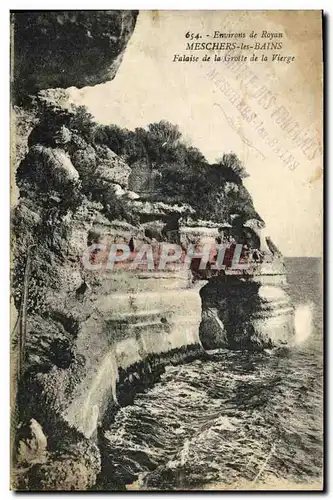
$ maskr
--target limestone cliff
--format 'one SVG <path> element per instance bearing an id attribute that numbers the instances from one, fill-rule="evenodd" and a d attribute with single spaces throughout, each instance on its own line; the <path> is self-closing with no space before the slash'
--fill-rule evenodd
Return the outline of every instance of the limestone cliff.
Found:
<path id="1" fill-rule="evenodd" d="M 57 490 L 66 489 L 86 490 L 106 481 L 108 457 L 107 424 L 120 406 L 130 403 L 134 393 L 155 381 L 166 363 L 182 361 L 205 355 L 199 336 L 201 317 L 201 297 L 190 272 L 165 273 L 125 272 L 113 273 L 90 271 L 82 265 L 82 255 L 92 243 L 130 242 L 137 249 L 145 242 L 178 241 L 182 219 L 190 225 L 203 224 L 201 219 L 212 213 L 215 222 L 223 219 L 239 235 L 246 220 L 260 219 L 239 175 L 227 166 L 209 165 L 199 151 L 182 143 L 178 129 L 165 122 L 132 131 L 99 127 L 85 109 L 71 105 L 65 91 L 55 87 L 94 85 L 114 78 L 135 23 L 137 13 L 133 11 L 69 12 L 17 12 L 13 17 L 14 44 L 13 125 L 12 171 L 15 176 L 12 218 L 13 254 L 12 295 L 18 319 L 13 328 L 13 374 L 18 381 L 14 420 L 16 435 L 13 441 L 17 489 Z M 213 296 L 208 293 L 207 308 L 220 308 Z M 217 317 L 219 343 L 224 326 Z M 230 323 L 225 339 L 232 344 Z M 162 135 L 167 132 L 170 139 L 167 146 Z"/>
<path id="2" fill-rule="evenodd" d="M 71 106 L 65 98 L 65 93 L 48 91 L 37 94 L 30 108 L 34 121 L 27 139 L 26 154 L 20 155 L 16 173 L 16 183 L 20 195 L 17 205 L 13 208 L 12 227 L 15 238 L 13 266 L 12 294 L 18 314 L 18 322 L 12 339 L 16 344 L 18 388 L 16 409 L 18 430 L 15 442 L 17 461 L 17 489 L 86 489 L 105 479 L 104 468 L 107 450 L 107 423 L 119 406 L 130 402 L 133 393 L 156 380 L 165 364 L 205 355 L 199 337 L 199 325 L 202 319 L 199 287 L 195 287 L 189 272 L 163 273 L 89 271 L 82 264 L 82 256 L 91 243 L 132 242 L 137 250 L 144 243 L 155 241 L 173 241 L 173 235 L 183 232 L 178 228 L 182 217 L 190 224 L 203 224 L 195 210 L 185 202 L 168 204 L 160 200 L 149 200 L 128 189 L 133 167 L 106 145 L 94 140 L 94 124 L 84 110 Z M 214 325 L 204 321 L 211 340 Z M 239 191 L 239 185 L 228 181 L 224 184 L 226 193 L 232 184 Z M 203 302 L 210 311 L 217 304 L 205 301 L 203 293 Z M 219 345 L 224 327 L 222 323 L 216 337 Z M 235 340 L 227 335 L 225 342 L 237 347 Z M 250 203 L 246 210 L 254 212 Z"/>
<path id="3" fill-rule="evenodd" d="M 94 298 L 99 286 L 98 276 L 86 277 L 80 265 L 80 256 L 87 245 L 93 224 L 109 224 L 103 216 L 104 206 L 100 201 L 113 199 L 111 184 L 125 186 L 129 168 L 112 151 L 90 146 L 75 125 L 75 114 L 67 100 L 67 94 L 51 87 L 60 87 L 92 85 L 112 79 L 116 74 L 128 40 L 133 31 L 137 15 L 136 11 L 78 12 L 16 12 L 12 17 L 14 55 L 12 61 L 12 144 L 11 155 L 12 177 L 12 232 L 13 246 L 12 295 L 17 313 L 13 331 L 12 373 L 14 381 L 13 446 L 14 469 L 13 486 L 19 489 L 87 489 L 93 485 L 100 470 L 100 453 L 94 441 L 87 440 L 82 433 L 69 425 L 61 416 L 82 376 L 86 361 L 74 347 L 81 325 L 92 315 Z M 94 195 L 90 196 L 86 181 L 98 169 Z M 81 296 L 79 290 L 84 282 L 92 293 Z"/>

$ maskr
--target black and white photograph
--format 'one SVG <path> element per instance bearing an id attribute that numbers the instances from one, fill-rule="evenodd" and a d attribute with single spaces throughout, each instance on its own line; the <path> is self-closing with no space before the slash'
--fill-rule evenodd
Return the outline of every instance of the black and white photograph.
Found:
<path id="1" fill-rule="evenodd" d="M 323 228 L 323 11 L 313 10 L 10 10 L 10 316 L 10 414 L 11 490 L 22 492 L 84 491 L 117 492 L 152 491 L 323 491 L 324 434 Z"/>

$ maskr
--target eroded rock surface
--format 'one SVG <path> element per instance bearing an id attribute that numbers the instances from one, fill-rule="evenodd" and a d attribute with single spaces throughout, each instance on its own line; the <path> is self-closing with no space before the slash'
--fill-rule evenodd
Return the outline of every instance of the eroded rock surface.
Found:
<path id="1" fill-rule="evenodd" d="M 15 51 L 14 66 L 14 88 L 21 95 L 30 94 L 42 89 L 75 87 L 80 88 L 106 82 L 114 78 L 121 62 L 127 43 L 134 29 L 138 12 L 134 11 L 111 11 L 17 11 L 13 15 L 14 47 Z"/>
<path id="2" fill-rule="evenodd" d="M 180 242 L 179 220 L 192 214 L 194 227 L 202 225 L 193 208 L 183 201 L 141 197 L 160 180 L 160 172 L 153 171 L 148 161 L 132 162 L 95 140 L 93 123 L 84 109 L 76 108 L 69 103 L 65 91 L 51 87 L 96 85 L 114 78 L 136 21 L 137 11 L 97 11 L 37 12 L 14 13 L 14 89 L 24 97 L 26 107 L 15 107 L 17 142 L 13 168 L 19 193 L 18 203 L 13 210 L 12 227 L 15 238 L 12 294 L 20 322 L 13 336 L 20 350 L 19 386 L 17 396 L 17 422 L 22 431 L 16 444 L 17 490 L 85 490 L 95 486 L 101 471 L 110 472 L 102 459 L 109 456 L 107 424 L 119 407 L 131 403 L 135 392 L 154 382 L 168 362 L 180 362 L 204 354 L 199 336 L 199 325 L 201 318 L 200 283 L 195 289 L 191 273 L 113 273 L 89 271 L 83 264 L 83 256 L 89 245 L 99 242 L 108 246 L 116 242 L 131 243 L 136 251 L 143 243 Z M 207 349 L 227 345 L 239 347 L 242 338 L 232 345 L 233 325 L 222 313 L 225 309 L 238 311 L 236 301 L 226 297 L 223 303 L 215 300 L 204 302 L 205 310 Z M 243 214 L 233 214 L 239 220 L 256 216 L 251 198 L 239 178 L 238 183 L 226 181 L 221 194 L 226 197 L 230 191 L 242 197 Z M 143 170 L 153 177 L 154 182 L 141 182 Z M 245 298 L 239 322 L 243 321 L 247 311 Z M 186 233 L 186 243 L 193 237 Z"/>

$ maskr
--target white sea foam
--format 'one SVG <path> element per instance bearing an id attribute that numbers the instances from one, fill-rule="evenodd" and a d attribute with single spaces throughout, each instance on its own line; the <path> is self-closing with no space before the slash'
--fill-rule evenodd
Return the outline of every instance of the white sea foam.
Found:
<path id="1" fill-rule="evenodd" d="M 295 310 L 294 320 L 295 336 L 295 341 L 297 345 L 305 341 L 311 334 L 313 327 L 313 305 L 312 301 L 307 303 L 298 305 Z"/>

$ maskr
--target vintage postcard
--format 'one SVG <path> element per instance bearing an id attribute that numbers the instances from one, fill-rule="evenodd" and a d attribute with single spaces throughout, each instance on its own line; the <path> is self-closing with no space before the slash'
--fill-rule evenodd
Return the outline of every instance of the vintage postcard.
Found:
<path id="1" fill-rule="evenodd" d="M 321 11 L 246 11 L 22 10 L 11 13 L 11 488 L 18 491 L 88 491 L 323 490 L 323 311 L 322 294 L 323 176 L 323 20 Z"/>

